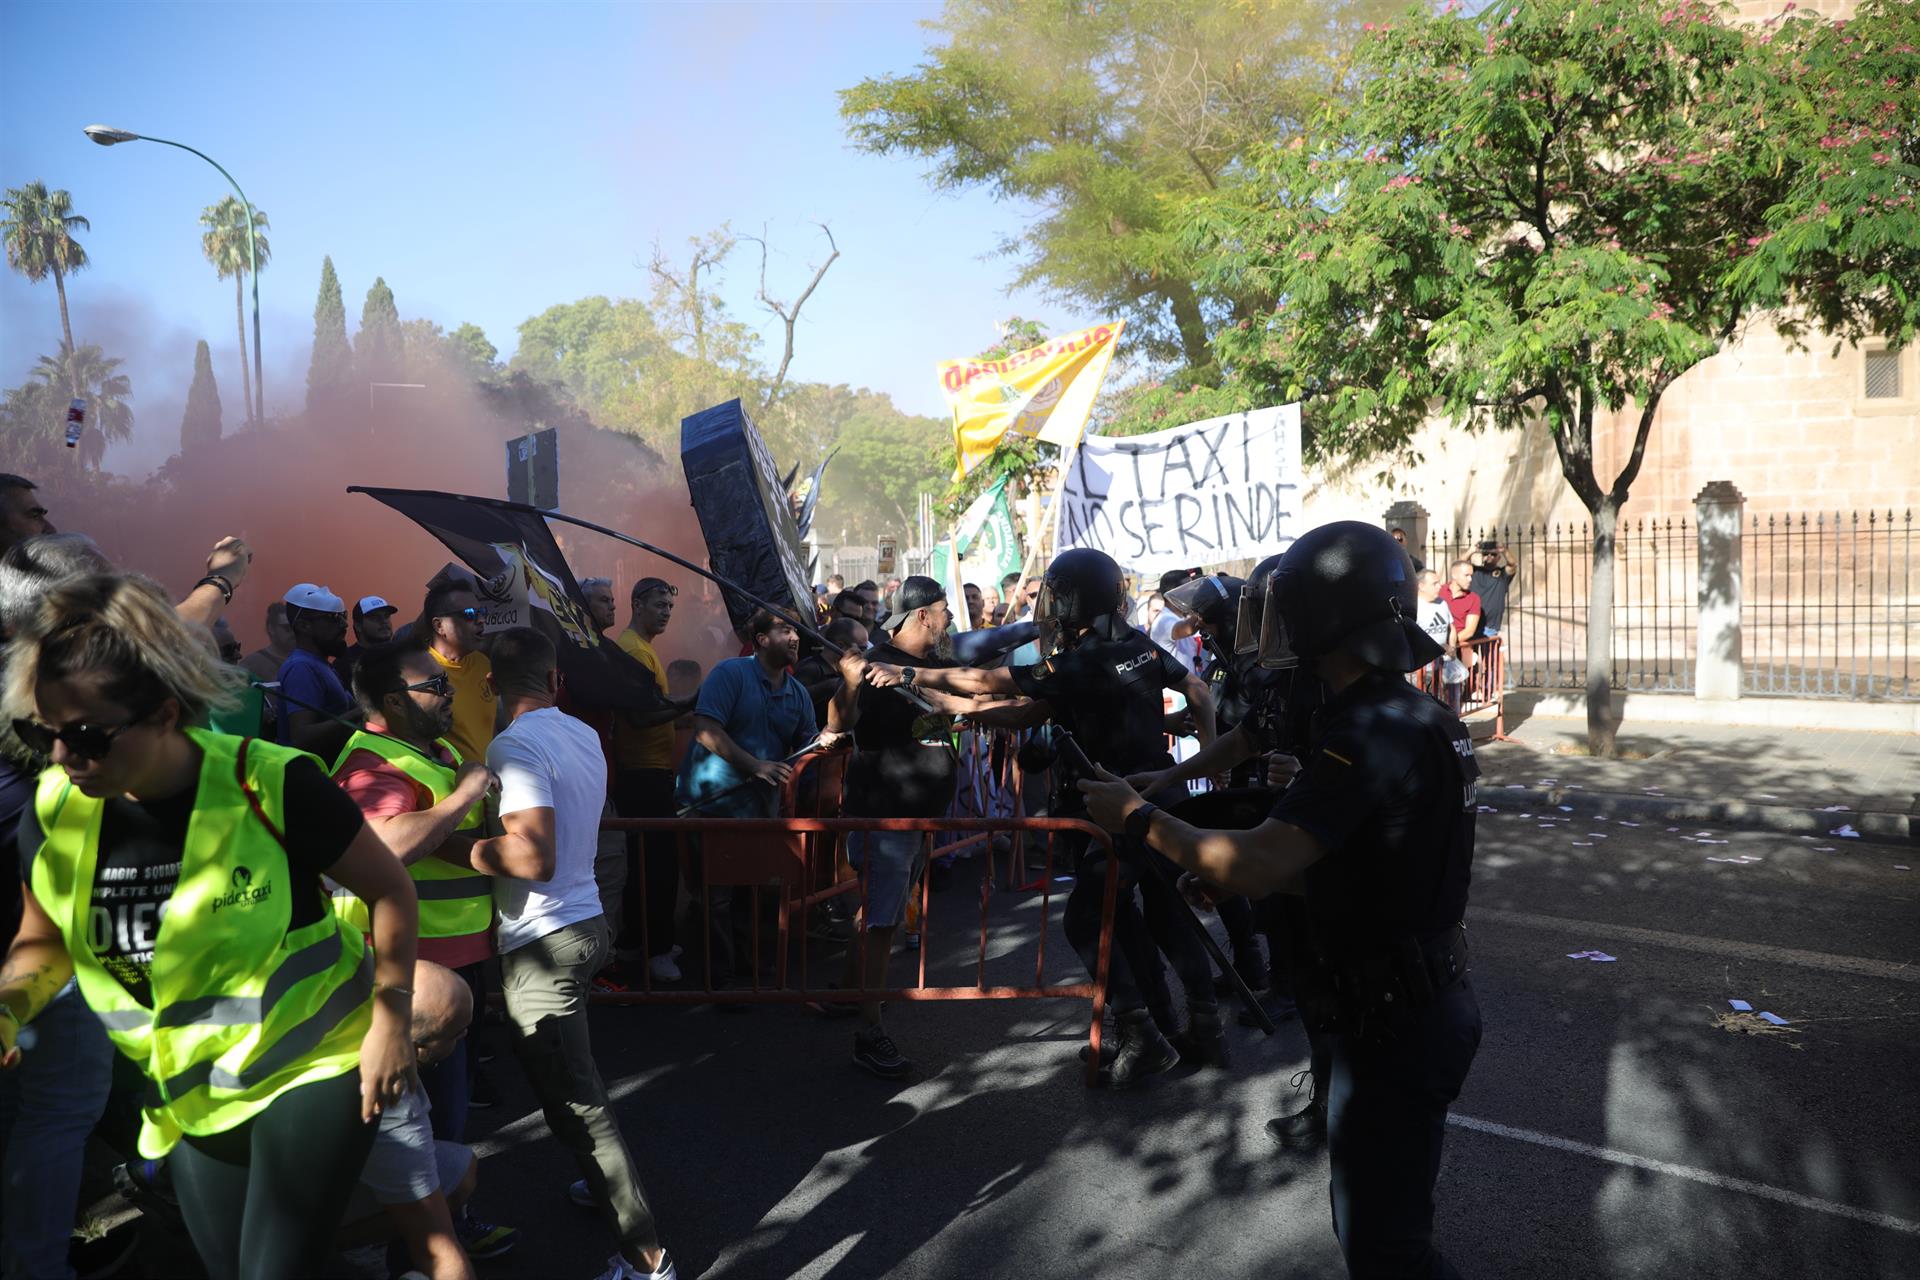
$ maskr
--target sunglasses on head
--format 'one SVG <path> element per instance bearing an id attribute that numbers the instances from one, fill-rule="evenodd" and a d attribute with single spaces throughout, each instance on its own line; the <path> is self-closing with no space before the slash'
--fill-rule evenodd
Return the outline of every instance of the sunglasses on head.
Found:
<path id="1" fill-rule="evenodd" d="M 441 615 L 435 615 L 440 617 L 457 618 L 469 621 L 479 621 L 483 615 L 482 610 L 476 607 L 467 607 L 462 609 L 450 611 Z"/>
<path id="2" fill-rule="evenodd" d="M 56 742 L 64 744 L 74 756 L 91 761 L 101 760 L 111 752 L 115 739 L 126 731 L 146 720 L 152 713 L 151 709 L 119 725 L 106 727 L 84 724 L 58 729 L 29 719 L 19 718 L 12 720 L 11 726 L 16 737 L 31 750 L 40 755 L 50 756 Z"/>
<path id="3" fill-rule="evenodd" d="M 443 674 L 439 674 L 417 683 L 405 685 L 402 689 L 403 692 L 427 692 L 436 696 L 447 696 L 453 694 L 453 687 L 449 678 Z"/>

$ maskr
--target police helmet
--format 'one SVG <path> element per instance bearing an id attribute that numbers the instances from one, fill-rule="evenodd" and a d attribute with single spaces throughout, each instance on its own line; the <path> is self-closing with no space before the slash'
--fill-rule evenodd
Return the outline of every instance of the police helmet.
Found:
<path id="1" fill-rule="evenodd" d="M 1269 580 L 1283 558 L 1283 554 L 1275 554 L 1259 562 L 1241 588 L 1235 626 L 1234 649 L 1235 656 L 1254 656 L 1259 652 L 1261 632 L 1261 616 Z"/>
<path id="2" fill-rule="evenodd" d="M 1124 610 L 1125 598 L 1122 569 L 1112 557 L 1096 548 L 1080 547 L 1061 552 L 1047 565 L 1034 605 L 1034 620 L 1040 624 L 1047 647 L 1057 650 L 1069 642 L 1066 632 L 1074 628 L 1092 627 Z"/>
<path id="3" fill-rule="evenodd" d="M 1419 627 L 1416 579 L 1408 552 L 1382 528 L 1361 522 L 1343 521 L 1320 526 L 1298 537 L 1269 577 L 1261 612 L 1260 665 L 1279 670 L 1334 651 L 1344 651 L 1380 669 L 1409 673 L 1440 657 L 1443 648 Z"/>
<path id="4" fill-rule="evenodd" d="M 1243 580 L 1229 575 L 1212 574 L 1191 579 L 1166 591 L 1163 597 L 1167 606 L 1182 617 L 1216 632 L 1225 633 L 1237 623 L 1237 613 L 1244 584 Z"/>

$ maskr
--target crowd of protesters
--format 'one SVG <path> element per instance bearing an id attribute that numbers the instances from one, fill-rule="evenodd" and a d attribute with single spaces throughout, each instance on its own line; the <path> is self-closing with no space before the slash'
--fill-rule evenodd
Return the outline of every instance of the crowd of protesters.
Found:
<path id="1" fill-rule="evenodd" d="M 246 654 L 223 616 L 243 584 L 261 608 L 245 542 L 223 538 L 184 600 L 113 564 L 83 535 L 58 533 L 31 480 L 0 474 L 0 632 L 7 639 L 0 737 L 0 833 L 17 838 L 17 900 L 0 903 L 1 1274 L 66 1277 L 84 1146 L 97 1128 L 125 1151 L 115 1182 L 141 1208 L 181 1224 L 210 1276 L 296 1276 L 334 1250 L 384 1250 L 389 1269 L 454 1280 L 516 1245 L 517 1227 L 494 1221 L 465 1132 L 470 1111 L 492 1104 L 484 1044 L 506 1043 L 578 1176 L 565 1195 L 602 1216 L 614 1245 L 604 1280 L 676 1275 L 595 1061 L 586 1012 L 591 993 L 686 983 L 714 991 L 757 980 L 748 941 L 771 904 L 759 885 L 707 884 L 700 836 L 636 831 L 602 842 L 602 818 L 772 818 L 804 754 L 849 749 L 837 812 L 852 817 L 935 820 L 955 811 L 964 774 L 959 735 L 1003 730 L 1032 745 L 1114 654 L 1166 692 L 1158 714 L 1085 709 L 1079 731 L 1105 766 L 1159 795 L 1186 795 L 1190 760 L 1238 720 L 1226 690 L 1238 581 L 1193 568 L 1163 575 L 1130 612 L 1139 634 L 1086 644 L 1068 672 L 1015 625 L 1035 619 L 1044 581 L 1014 573 L 951 599 L 932 577 L 826 582 L 816 591 L 820 645 L 780 613 L 757 608 L 705 662 L 661 657 L 682 584 L 652 575 L 631 584 L 624 627 L 613 581 L 581 580 L 586 615 L 654 690 L 647 709 L 587 707 L 564 686 L 553 642 L 526 626 L 490 632 L 475 580 L 451 569 L 423 586 L 416 613 L 372 592 L 350 598 L 321 583 L 275 584 L 263 611 L 267 646 Z M 1175 920 L 1167 885 L 1148 877 L 1121 894 L 1111 995 L 1124 1030 L 1106 1080 L 1122 1088 L 1184 1061 L 1228 1065 L 1218 995 L 1229 983 Z M 892 955 L 918 943 L 913 913 L 930 843 L 921 832 L 853 831 L 826 871 L 859 879 L 856 911 L 838 898 L 816 913 L 844 952 L 837 992 L 813 1008 L 853 1022 L 852 1061 L 885 1080 L 914 1071 L 883 1022 Z M 1443 649 L 1433 677 L 1457 711 L 1478 636 L 1497 636 L 1514 570 L 1496 543 L 1439 571 L 1419 566 L 1419 624 Z M 1235 897 L 1221 901 L 1237 978 L 1274 1007 L 1275 926 Z M 1091 966 L 1099 928 L 1097 893 L 1077 885 L 1066 906 L 1069 938 Z M 1280 1122 L 1276 1137 L 1301 1146 L 1325 1134 L 1325 1099 Z M 1004 639 L 963 662 L 953 644 L 955 613 Z M 133 1094 L 113 1086 L 115 1050 L 146 1077 Z M 1286 771 L 1265 761 L 1235 782 L 1263 784 Z M 1086 886 L 1112 871 L 1084 849 Z M 483 1014 L 496 992 L 506 1018 L 490 1028 Z"/>

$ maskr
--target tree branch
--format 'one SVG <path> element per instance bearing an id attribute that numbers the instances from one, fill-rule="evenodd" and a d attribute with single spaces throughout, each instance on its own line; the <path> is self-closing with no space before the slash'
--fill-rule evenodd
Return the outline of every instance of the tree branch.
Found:
<path id="1" fill-rule="evenodd" d="M 1652 425 L 1664 391 L 1671 383 L 1672 377 L 1663 370 L 1655 375 L 1637 427 L 1634 443 L 1628 460 L 1611 487 L 1609 494 L 1610 501 L 1616 506 L 1624 505 L 1641 468 Z"/>
<path id="2" fill-rule="evenodd" d="M 784 328 L 783 355 L 767 392 L 765 403 L 770 404 L 784 382 L 794 355 L 796 326 L 800 312 L 840 253 L 829 226 L 824 223 L 816 223 L 828 240 L 831 253 L 815 270 L 811 280 L 791 304 L 784 303 L 771 297 L 767 291 L 766 276 L 768 249 L 765 237 L 744 237 L 759 243 L 761 250 L 760 281 L 757 297 L 762 304 L 782 321 Z"/>

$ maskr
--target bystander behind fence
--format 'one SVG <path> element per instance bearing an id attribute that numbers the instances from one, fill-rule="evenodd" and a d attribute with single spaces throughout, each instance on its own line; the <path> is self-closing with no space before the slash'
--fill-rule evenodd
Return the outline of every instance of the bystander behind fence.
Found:
<path id="1" fill-rule="evenodd" d="M 1920 700 L 1920 576 L 1912 511 L 1758 513 L 1742 520 L 1742 694 L 1848 699 Z M 1591 528 L 1582 522 L 1434 530 L 1419 552 L 1428 567 L 1444 570 L 1486 539 L 1502 542 L 1517 572 L 1501 627 L 1508 689 L 1576 689 L 1584 687 L 1592 557 Z M 1653 520 L 1620 520 L 1616 537 L 1611 682 L 1615 689 L 1648 692 L 1694 692 L 1699 592 L 1699 533 L 1688 518 Z"/>

